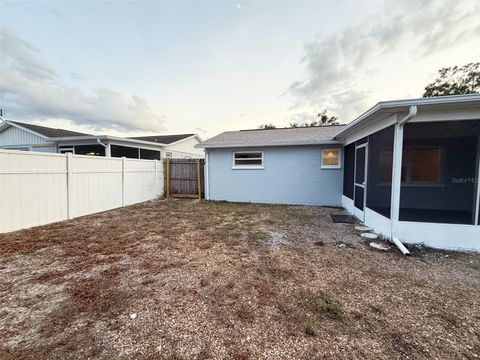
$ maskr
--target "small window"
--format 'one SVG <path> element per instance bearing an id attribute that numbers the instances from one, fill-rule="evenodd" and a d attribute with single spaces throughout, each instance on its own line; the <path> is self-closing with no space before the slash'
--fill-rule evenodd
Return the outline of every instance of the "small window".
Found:
<path id="1" fill-rule="evenodd" d="M 263 169 L 264 165 L 264 153 L 260 151 L 254 152 L 233 152 L 233 169 Z"/>
<path id="2" fill-rule="evenodd" d="M 427 185 L 442 184 L 442 149 L 438 148 L 408 148 L 403 150 L 402 161 L 402 183 L 406 184 L 419 185 L 423 184 Z"/>
<path id="3" fill-rule="evenodd" d="M 323 149 L 322 152 L 322 168 L 331 169 L 337 169 L 341 168 L 340 155 L 340 149 Z"/>
<path id="4" fill-rule="evenodd" d="M 166 152 L 166 158 L 167 158 L 171 159 L 172 157 L 172 152 Z"/>

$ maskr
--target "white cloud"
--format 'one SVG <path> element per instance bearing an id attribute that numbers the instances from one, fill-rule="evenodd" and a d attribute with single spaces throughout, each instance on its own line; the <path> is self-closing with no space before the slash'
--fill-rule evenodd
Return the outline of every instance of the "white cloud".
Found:
<path id="1" fill-rule="evenodd" d="M 460 53 L 459 46 L 475 39 L 480 43 L 480 2 L 464 0 L 430 1 L 396 1 L 392 0 L 384 3 L 383 9 L 373 16 L 364 19 L 357 24 L 331 35 L 310 41 L 305 46 L 305 54 L 302 60 L 305 71 L 303 79 L 293 82 L 288 91 L 294 101 L 292 108 L 293 116 L 304 113 L 306 108 L 314 112 L 326 107 L 340 116 L 341 120 L 348 121 L 378 101 L 393 97 L 415 96 L 421 96 L 422 90 L 417 81 L 422 81 L 426 71 L 432 73 L 440 67 L 449 65 L 442 62 L 443 54 L 449 53 L 450 59 L 456 57 L 456 61 L 462 61 L 480 55 L 479 46 L 470 48 L 468 54 Z M 405 76 L 414 79 L 405 86 Z"/>
<path id="2" fill-rule="evenodd" d="M 154 112 L 145 100 L 135 95 L 127 96 L 116 91 L 108 89 L 98 89 L 87 91 L 77 87 L 68 86 L 59 74 L 40 58 L 40 51 L 18 36 L 12 31 L 6 28 L 0 28 L 0 48 L 2 53 L 0 67 L 0 84 L 1 106 L 5 108 L 10 118 L 20 120 L 43 120 L 62 119 L 69 120 L 78 125 L 85 125 L 94 131 L 155 131 L 164 130 L 164 117 Z"/>

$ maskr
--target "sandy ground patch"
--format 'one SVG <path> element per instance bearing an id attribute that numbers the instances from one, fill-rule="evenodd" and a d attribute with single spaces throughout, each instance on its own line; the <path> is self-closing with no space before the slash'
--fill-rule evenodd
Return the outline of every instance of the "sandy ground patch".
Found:
<path id="1" fill-rule="evenodd" d="M 478 358 L 480 354 L 480 255 L 413 249 L 413 257 L 405 258 L 393 247 L 388 251 L 375 251 L 359 235 L 352 224 L 334 224 L 329 215 L 344 213 L 341 209 L 299 206 L 279 206 L 178 201 L 153 201 L 147 203 L 41 227 L 0 235 L 0 358 L 49 359 L 118 358 L 153 359 L 287 359 L 356 358 L 388 359 L 395 358 Z"/>

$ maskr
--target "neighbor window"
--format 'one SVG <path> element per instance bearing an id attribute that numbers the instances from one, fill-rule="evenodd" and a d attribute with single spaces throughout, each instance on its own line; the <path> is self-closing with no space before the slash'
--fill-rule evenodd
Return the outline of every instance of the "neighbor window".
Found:
<path id="1" fill-rule="evenodd" d="M 324 168 L 337 169 L 341 167 L 340 158 L 340 149 L 323 149 L 322 152 L 322 168 Z"/>
<path id="2" fill-rule="evenodd" d="M 438 148 L 408 148 L 403 150 L 402 161 L 402 182 L 406 184 L 442 184 L 442 149 Z"/>
<path id="3" fill-rule="evenodd" d="M 250 152 L 233 152 L 233 168 L 242 169 L 263 169 L 264 161 L 264 153 L 260 151 Z"/>

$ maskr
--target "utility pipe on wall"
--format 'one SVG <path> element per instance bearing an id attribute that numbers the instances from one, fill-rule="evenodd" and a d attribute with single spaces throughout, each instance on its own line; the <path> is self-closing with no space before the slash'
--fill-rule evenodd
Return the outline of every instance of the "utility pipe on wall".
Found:
<path id="1" fill-rule="evenodd" d="M 402 159 L 403 151 L 403 135 L 404 125 L 417 115 L 417 105 L 412 105 L 409 109 L 409 113 L 403 118 L 397 122 L 395 130 L 393 167 L 392 181 L 391 210 L 391 237 L 393 242 L 404 255 L 410 255 L 410 253 L 398 238 L 398 228 L 399 216 L 400 200 L 401 178 Z"/>

